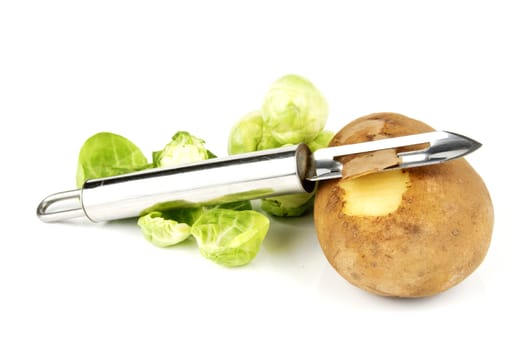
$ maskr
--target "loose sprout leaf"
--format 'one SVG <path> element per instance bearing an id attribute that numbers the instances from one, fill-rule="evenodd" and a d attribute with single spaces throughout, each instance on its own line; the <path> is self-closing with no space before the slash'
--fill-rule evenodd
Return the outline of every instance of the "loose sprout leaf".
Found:
<path id="1" fill-rule="evenodd" d="M 82 187 L 85 181 L 89 179 L 105 177 L 117 175 L 145 169 L 150 166 L 141 150 L 133 143 L 127 139 L 119 135 L 107 132 L 102 132 L 94 135 L 87 140 L 81 148 L 79 153 L 76 178 L 77 187 Z"/>
<path id="2" fill-rule="evenodd" d="M 237 210 L 238 211 L 251 210 L 252 208 L 251 202 L 248 200 L 244 200 L 242 201 L 223 203 L 219 204 L 208 209 L 218 208 L 227 209 Z"/>
<path id="3" fill-rule="evenodd" d="M 192 227 L 191 232 L 198 244 L 201 254 L 207 258 L 219 264 L 230 267 L 246 265 L 255 258 L 265 237 L 269 227 L 269 221 L 267 217 L 255 211 L 249 210 L 241 211 L 219 208 L 205 211 L 201 217 L 197 220 Z"/>
<path id="4" fill-rule="evenodd" d="M 142 231 L 145 238 L 155 245 L 161 247 L 166 247 L 175 245 L 185 240 L 191 236 L 191 227 L 185 223 L 180 223 L 167 217 L 162 212 L 152 212 L 139 218 L 138 224 Z"/>
<path id="5" fill-rule="evenodd" d="M 200 217 L 203 213 L 205 209 L 204 207 L 192 207 L 188 208 L 180 208 L 169 210 L 162 211 L 163 216 L 168 219 L 181 223 L 184 223 L 190 226 L 194 224 Z"/>

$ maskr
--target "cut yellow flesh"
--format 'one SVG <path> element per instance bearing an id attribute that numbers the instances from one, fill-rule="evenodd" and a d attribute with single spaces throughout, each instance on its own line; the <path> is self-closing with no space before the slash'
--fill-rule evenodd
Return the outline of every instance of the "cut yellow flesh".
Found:
<path id="1" fill-rule="evenodd" d="M 401 170 L 396 170 L 372 174 L 352 179 L 342 180 L 339 185 L 344 191 L 344 204 L 343 211 L 346 215 L 353 216 L 384 216 L 396 211 L 401 204 L 403 195 L 408 188 L 410 181 L 408 173 Z"/>

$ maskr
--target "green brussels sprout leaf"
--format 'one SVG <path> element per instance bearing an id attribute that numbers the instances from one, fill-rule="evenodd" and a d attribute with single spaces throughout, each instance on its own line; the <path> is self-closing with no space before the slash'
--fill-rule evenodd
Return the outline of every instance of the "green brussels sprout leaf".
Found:
<path id="1" fill-rule="evenodd" d="M 76 177 L 76 184 L 80 189 L 86 180 L 123 174 L 144 169 L 150 167 L 146 158 L 140 149 L 133 143 L 127 139 L 119 135 L 107 132 L 102 132 L 94 135 L 87 140 L 81 148 L 79 153 Z"/>
<path id="2" fill-rule="evenodd" d="M 185 223 L 180 223 L 172 219 L 160 212 L 155 211 L 142 216 L 138 219 L 138 224 L 142 231 L 145 238 L 157 246 L 164 247 L 175 245 L 185 240 L 191 236 L 191 227 Z"/>
<path id="3" fill-rule="evenodd" d="M 238 211 L 230 209 L 216 208 L 204 212 L 202 216 L 192 225 L 191 232 L 199 246 L 200 251 L 203 256 L 219 264 L 230 267 L 240 266 L 248 264 L 257 254 L 269 228 L 269 219 L 265 216 L 253 210 Z"/>

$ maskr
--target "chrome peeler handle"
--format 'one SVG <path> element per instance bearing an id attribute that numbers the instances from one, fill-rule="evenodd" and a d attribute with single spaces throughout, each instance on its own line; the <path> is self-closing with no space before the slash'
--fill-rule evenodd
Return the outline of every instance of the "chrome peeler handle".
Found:
<path id="1" fill-rule="evenodd" d="M 80 200 L 81 190 L 77 189 L 53 194 L 47 197 L 41 202 L 37 208 L 37 215 L 42 221 L 47 222 L 61 221 L 85 216 Z M 60 208 L 53 208 L 57 206 Z"/>
<path id="2" fill-rule="evenodd" d="M 309 149 L 305 144 L 220 158 L 173 167 L 153 169 L 117 176 L 86 181 L 81 189 L 57 193 L 46 197 L 37 208 L 37 216 L 44 222 L 60 221 L 84 216 L 94 222 L 106 221 L 138 216 L 146 212 L 161 209 L 223 203 L 248 199 L 254 199 L 286 194 L 314 191 L 315 184 L 305 179 L 315 173 L 315 165 Z"/>

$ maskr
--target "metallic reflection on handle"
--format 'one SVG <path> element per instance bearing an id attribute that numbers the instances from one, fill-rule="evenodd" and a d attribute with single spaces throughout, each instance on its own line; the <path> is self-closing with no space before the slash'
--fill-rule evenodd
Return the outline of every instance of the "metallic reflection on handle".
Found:
<path id="1" fill-rule="evenodd" d="M 159 209 L 194 206 L 206 204 L 215 204 L 280 195 L 313 191 L 315 184 L 305 179 L 315 173 L 314 165 L 309 148 L 303 144 L 293 146 L 214 159 L 168 168 L 159 168 L 111 177 L 86 181 L 80 193 L 79 207 L 63 212 L 57 211 L 52 214 L 46 212 L 48 205 L 43 200 L 37 211 L 38 216 L 45 222 L 62 220 L 84 215 L 93 222 L 105 221 L 138 216 L 146 212 Z M 47 197 L 56 202 L 68 197 L 58 194 Z M 78 198 L 78 191 L 65 192 L 73 194 Z"/>
<path id="2" fill-rule="evenodd" d="M 61 221 L 85 216 L 81 202 L 81 190 L 71 190 L 50 195 L 41 202 L 37 208 L 37 215 L 43 222 L 50 222 Z"/>

